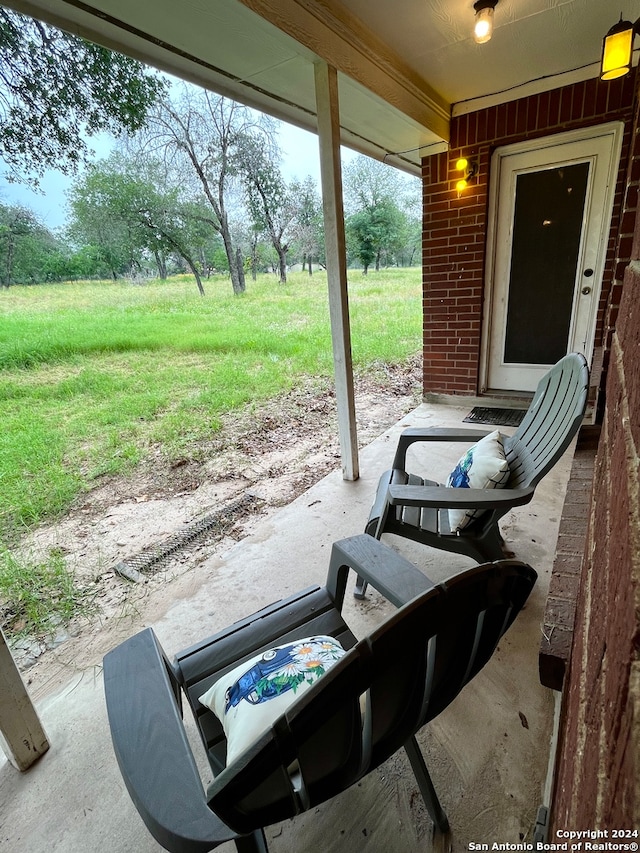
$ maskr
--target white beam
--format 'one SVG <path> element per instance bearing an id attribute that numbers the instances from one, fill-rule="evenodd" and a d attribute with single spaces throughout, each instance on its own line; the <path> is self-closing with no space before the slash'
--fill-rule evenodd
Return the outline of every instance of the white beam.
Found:
<path id="1" fill-rule="evenodd" d="M 346 249 L 342 189 L 337 71 L 321 61 L 314 66 L 317 109 L 327 271 L 338 420 L 343 476 L 344 480 L 356 480 L 359 476 L 359 466 L 348 303 Z"/>
<path id="2" fill-rule="evenodd" d="M 328 65 L 347 76 L 433 133 L 439 140 L 450 141 L 450 103 L 441 95 L 381 38 L 375 35 L 339 0 L 239 0 L 244 4 Z"/>
<path id="3" fill-rule="evenodd" d="M 0 629 L 0 744 L 12 765 L 23 772 L 49 749 L 49 743 L 36 711 L 31 701 L 3 634 Z"/>

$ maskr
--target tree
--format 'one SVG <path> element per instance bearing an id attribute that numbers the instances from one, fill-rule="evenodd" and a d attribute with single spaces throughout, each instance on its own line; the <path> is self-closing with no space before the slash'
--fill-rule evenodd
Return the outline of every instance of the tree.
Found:
<path id="1" fill-rule="evenodd" d="M 351 239 L 352 250 L 361 260 L 365 275 L 373 262 L 377 271 L 384 257 L 389 263 L 394 260 L 404 239 L 403 235 L 406 224 L 406 217 L 399 205 L 407 195 L 406 185 L 398 171 L 387 165 L 360 155 L 352 160 L 345 169 L 346 207 L 349 212 L 347 220 L 347 231 Z"/>
<path id="2" fill-rule="evenodd" d="M 363 211 L 353 214 L 346 222 L 346 229 L 348 242 L 352 242 L 354 247 L 353 252 L 360 261 L 363 267 L 364 276 L 368 274 L 368 269 L 374 261 L 376 256 L 376 247 L 378 236 L 374 234 L 374 230 L 371 220 L 371 214 L 367 211 Z"/>
<path id="3" fill-rule="evenodd" d="M 4 208 L 0 212 L 0 247 L 2 263 L 0 280 L 5 288 L 9 287 L 12 281 L 14 262 L 18 240 L 28 234 L 32 226 L 32 214 L 25 208 L 16 206 Z"/>
<path id="4" fill-rule="evenodd" d="M 210 209 L 210 222 L 223 241 L 234 294 L 245 290 L 243 266 L 232 237 L 231 218 L 235 191 L 239 184 L 243 147 L 256 131 L 265 132 L 266 117 L 255 116 L 250 110 L 234 102 L 206 91 L 183 86 L 180 100 L 158 104 L 151 110 L 145 129 L 137 138 L 142 150 L 160 156 L 166 165 L 178 178 L 185 194 L 190 198 L 203 197 Z"/>
<path id="5" fill-rule="evenodd" d="M 96 247 L 99 252 L 100 263 L 108 268 L 110 276 L 114 279 L 130 270 L 141 247 L 121 213 L 123 203 L 120 195 L 123 190 L 119 169 L 114 166 L 118 155 L 112 155 L 108 160 L 89 166 L 83 175 L 74 181 L 69 194 L 71 217 L 69 228 L 70 237 L 79 244 L 85 243 Z"/>
<path id="6" fill-rule="evenodd" d="M 9 168 L 9 179 L 37 184 L 46 169 L 56 169 L 65 174 L 75 174 L 79 165 L 86 161 L 89 151 L 85 138 L 107 131 L 116 137 L 124 132 L 133 133 L 143 125 L 148 110 L 166 90 L 167 84 L 156 72 L 145 68 L 141 63 L 0 6 L 0 155 Z"/>
<path id="7" fill-rule="evenodd" d="M 257 279 L 258 272 L 272 268 L 272 247 L 261 230 L 255 228 L 253 224 L 245 214 L 240 218 L 234 220 L 233 227 L 233 235 L 234 243 L 239 249 L 244 259 L 243 265 L 250 274 L 253 281 Z"/>
<path id="8" fill-rule="evenodd" d="M 279 279 L 281 283 L 286 283 L 287 267 L 287 254 L 293 233 L 292 228 L 297 211 L 296 206 L 296 192 L 291 192 L 285 182 L 280 170 L 279 163 L 281 156 L 270 135 L 260 134 L 244 140 L 241 154 L 246 203 L 257 233 L 264 232 L 268 237 L 277 255 Z"/>
<path id="9" fill-rule="evenodd" d="M 74 233 L 84 239 L 102 246 L 106 256 L 116 255 L 121 262 L 126 255 L 128 268 L 141 266 L 141 258 L 147 253 L 154 257 L 160 276 L 166 278 L 166 257 L 168 253 L 175 253 L 184 259 L 195 278 L 200 294 L 204 295 L 198 258 L 208 234 L 212 233 L 212 224 L 207 208 L 200 204 L 182 201 L 179 197 L 179 189 L 165 186 L 162 164 L 147 160 L 139 162 L 114 152 L 109 158 L 90 167 L 83 178 L 76 181 L 70 195 Z"/>
<path id="10" fill-rule="evenodd" d="M 400 210 L 391 199 L 387 198 L 378 202 L 375 206 L 367 207 L 349 217 L 346 224 L 348 233 L 352 239 L 355 252 L 363 265 L 363 271 L 366 276 L 370 266 L 375 263 L 376 271 L 380 268 L 382 258 L 386 255 L 388 260 L 393 258 L 403 226 L 404 218 Z"/>
<path id="11" fill-rule="evenodd" d="M 312 275 L 312 263 L 314 259 L 319 263 L 324 254 L 324 233 L 322 209 L 322 203 L 318 193 L 315 181 L 311 176 L 307 176 L 303 183 L 293 182 L 289 190 L 295 202 L 296 212 L 294 226 L 294 235 L 297 246 L 301 254 L 303 271 L 307 263 L 309 275 Z"/>
<path id="12" fill-rule="evenodd" d="M 44 278 L 40 280 L 51 281 L 59 281 L 98 278 L 102 279 L 108 276 L 110 271 L 106 268 L 99 248 L 92 245 L 84 245 L 73 251 L 68 247 L 64 245 L 56 251 L 47 255 Z"/>
<path id="13" fill-rule="evenodd" d="M 404 220 L 399 241 L 399 245 L 396 256 L 396 261 L 402 266 L 411 266 L 421 261 L 422 234 L 422 204 L 421 185 L 418 178 L 405 178 L 405 191 L 402 195 L 399 203 L 402 211 Z"/>
<path id="14" fill-rule="evenodd" d="M 395 254 L 397 264 L 404 267 L 411 266 L 419 262 L 422 242 L 422 224 L 419 216 L 412 216 L 407 211 L 403 211 L 403 224 L 400 232 L 398 236 L 398 243 Z"/>
<path id="15" fill-rule="evenodd" d="M 51 233 L 28 208 L 20 206 L 0 206 L 0 285 L 7 288 L 12 284 L 28 284 L 41 282 L 50 278 L 48 267 L 49 256 L 61 250 L 59 243 Z"/>

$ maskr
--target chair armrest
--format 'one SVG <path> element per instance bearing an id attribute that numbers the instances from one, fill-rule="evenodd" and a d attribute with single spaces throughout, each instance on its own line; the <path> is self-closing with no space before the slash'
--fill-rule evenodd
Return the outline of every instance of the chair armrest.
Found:
<path id="1" fill-rule="evenodd" d="M 487 436 L 490 432 L 481 430 L 448 428 L 438 428 L 412 427 L 404 430 L 399 438 L 393 465 L 394 469 L 406 470 L 406 454 L 409 447 L 416 442 L 434 441 L 465 442 L 472 444 Z"/>
<path id="2" fill-rule="evenodd" d="M 528 487 L 520 489 L 474 489 L 447 487 L 390 485 L 388 489 L 388 502 L 393 505 L 450 509 L 500 509 L 523 505 L 531 500 L 535 491 L 535 487 Z"/>
<path id="3" fill-rule="evenodd" d="M 104 683 L 107 709 L 114 750 L 124 780 L 132 800 L 150 832 L 163 847 L 176 853 L 203 853 L 237 835 L 208 808 L 205 792 L 186 734 L 176 696 L 177 685 L 161 648 L 152 630 L 147 628 L 107 654 L 104 659 Z"/>
<path id="4" fill-rule="evenodd" d="M 393 604 L 400 607 L 420 594 L 432 588 L 434 584 L 424 573 L 399 554 L 369 535 L 363 534 L 341 540 L 333 544 L 327 583 L 327 588 L 333 596 L 337 606 L 341 609 L 349 569 L 354 570 L 358 576 L 371 585 Z"/>

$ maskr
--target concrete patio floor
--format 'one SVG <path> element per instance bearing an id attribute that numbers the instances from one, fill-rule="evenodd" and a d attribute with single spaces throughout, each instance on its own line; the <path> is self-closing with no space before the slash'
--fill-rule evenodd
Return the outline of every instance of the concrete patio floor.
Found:
<path id="1" fill-rule="evenodd" d="M 435 837 L 403 752 L 357 786 L 322 807 L 292 821 L 266 829 L 271 853 L 371 851 L 383 853 L 474 849 L 470 844 L 530 840 L 537 810 L 545 798 L 555 704 L 554 694 L 539 684 L 537 657 L 545 603 L 573 447 L 542 482 L 531 504 L 508 513 L 501 526 L 509 547 L 538 571 L 539 579 L 529 602 L 487 666 L 442 715 L 420 733 L 419 739 L 452 830 L 446 839 Z M 337 470 L 265 521 L 249 536 L 223 555 L 201 565 L 186 592 L 177 584 L 174 605 L 151 621 L 142 612 L 127 624 L 127 635 L 151 624 L 169 655 L 274 600 L 315 582 L 324 582 L 332 541 L 362 532 L 380 473 L 391 464 L 397 436 L 404 426 L 459 426 L 470 408 L 423 404 L 360 452 L 361 476 L 357 482 L 345 482 Z M 126 792 L 112 751 L 104 701 L 99 658 L 83 672 L 69 671 L 66 686 L 35 701 L 52 748 L 27 772 L 19 774 L 0 753 L 0 849 L 13 853 L 150 853 L 161 850 L 143 825 Z M 384 541 L 410 558 L 434 581 L 474 564 L 466 558 L 441 553 L 388 536 Z M 347 596 L 344 615 L 358 637 L 392 610 L 375 591 L 369 590 L 364 603 Z M 421 460 L 411 467 L 417 471 L 425 467 L 435 479 L 444 479 L 464 448 L 460 444 L 420 447 Z M 227 843 L 218 850 L 233 851 L 236 846 Z"/>

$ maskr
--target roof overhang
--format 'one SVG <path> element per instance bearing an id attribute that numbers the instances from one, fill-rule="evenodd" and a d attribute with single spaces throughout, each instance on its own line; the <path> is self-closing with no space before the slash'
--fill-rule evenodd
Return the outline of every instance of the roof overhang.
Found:
<path id="1" fill-rule="evenodd" d="M 350 148 L 419 175 L 421 157 L 446 149 L 449 136 L 450 105 L 342 7 L 339 15 L 327 6 L 304 0 L 218 0 L 214 3 L 194 2 L 177 4 L 174 0 L 46 0 L 10 0 L 6 5 L 137 59 L 305 129 L 317 132 L 314 66 L 320 59 L 338 70 L 341 142 Z"/>

